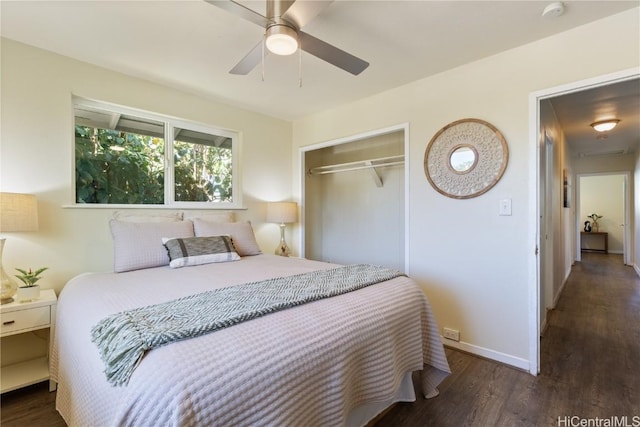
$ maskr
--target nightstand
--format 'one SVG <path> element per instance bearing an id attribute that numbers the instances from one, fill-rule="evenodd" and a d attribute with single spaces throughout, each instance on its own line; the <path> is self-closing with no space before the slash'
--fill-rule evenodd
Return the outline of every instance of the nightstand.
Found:
<path id="1" fill-rule="evenodd" d="M 49 339 L 48 346 L 51 346 L 55 325 L 57 298 L 53 289 L 42 289 L 38 300 L 22 303 L 16 301 L 0 306 L 0 338 L 48 328 L 49 332 Z M 43 357 L 2 367 L 0 371 L 0 394 L 50 379 L 49 370 L 49 359 L 48 354 Z M 49 380 L 49 390 L 53 392 L 56 388 L 56 382 Z"/>

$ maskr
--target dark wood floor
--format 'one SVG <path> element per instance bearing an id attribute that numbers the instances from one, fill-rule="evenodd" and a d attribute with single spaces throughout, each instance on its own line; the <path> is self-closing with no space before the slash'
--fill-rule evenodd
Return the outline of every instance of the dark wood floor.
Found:
<path id="1" fill-rule="evenodd" d="M 453 372 L 440 386 L 440 396 L 431 400 L 418 399 L 415 403 L 399 405 L 377 423 L 375 427 L 400 426 L 570 426 L 569 422 L 559 422 L 559 417 L 604 418 L 627 416 L 627 425 L 640 425 L 640 281 L 633 268 L 623 265 L 622 256 L 588 253 L 584 253 L 582 262 L 574 266 L 556 307 L 550 314 L 549 323 L 541 342 L 541 373 L 537 377 L 503 365 L 450 350 L 446 352 Z"/>
<path id="2" fill-rule="evenodd" d="M 627 416 L 628 426 L 640 421 L 640 281 L 632 268 L 623 265 L 621 256 L 584 253 L 582 262 L 575 265 L 555 310 L 551 312 L 548 327 L 541 342 L 541 374 L 536 377 L 501 364 L 449 349 L 447 354 L 453 373 L 440 385 L 440 397 L 428 400 L 419 397 L 417 402 L 397 405 L 376 423 L 376 427 L 399 426 L 554 426 L 571 424 L 558 422 L 559 417 L 604 418 Z M 1 396 L 0 424 L 4 427 L 19 426 L 64 426 L 62 419 L 55 411 L 55 393 L 48 393 L 46 382 Z"/>

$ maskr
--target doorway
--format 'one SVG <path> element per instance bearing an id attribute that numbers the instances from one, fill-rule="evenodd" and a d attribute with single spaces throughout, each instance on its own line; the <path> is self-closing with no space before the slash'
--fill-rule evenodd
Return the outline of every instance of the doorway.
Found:
<path id="1" fill-rule="evenodd" d="M 638 79 L 640 75 L 636 69 L 621 72 L 545 90 L 530 94 L 530 151 L 532 155 L 530 163 L 532 190 L 530 197 L 530 205 L 535 208 L 531 214 L 529 224 L 529 241 L 533 250 L 529 265 L 530 270 L 529 291 L 529 313 L 530 373 L 536 375 L 540 372 L 540 336 L 546 316 L 545 306 L 550 299 L 549 290 L 553 289 L 553 300 L 561 292 L 564 281 L 562 276 L 567 277 L 570 271 L 572 258 L 563 256 L 572 253 L 579 254 L 579 228 L 575 225 L 579 221 L 576 205 L 577 192 L 568 194 L 569 201 L 574 198 L 574 203 L 564 205 L 562 198 L 563 181 L 562 176 L 565 169 L 569 169 L 569 176 L 576 176 L 580 172 L 571 171 L 571 161 L 555 154 L 551 159 L 547 159 L 546 140 L 546 128 L 544 122 L 544 105 L 554 98 L 573 93 L 587 92 L 589 90 Z M 625 233 L 626 247 L 634 248 L 633 237 L 634 233 Z M 560 122 L 555 118 L 561 134 L 553 134 L 561 146 L 564 144 Z M 553 230 L 553 245 L 548 244 L 549 230 Z M 629 219 L 632 206 L 627 202 L 626 211 Z M 546 164 L 555 165 L 553 173 L 547 170 Z M 630 194 L 629 186 L 627 181 L 626 193 Z M 550 277 L 553 282 L 552 287 L 548 282 Z M 553 256 L 549 256 L 549 250 L 553 250 Z M 629 257 L 630 263 L 633 258 L 632 253 Z"/>
<path id="2" fill-rule="evenodd" d="M 624 264 L 632 265 L 629 244 L 631 231 L 629 201 L 631 197 L 629 185 L 631 173 L 626 173 L 615 173 L 581 174 L 577 175 L 577 182 L 576 203 L 578 208 L 577 213 L 577 243 L 576 260 L 580 261 L 582 256 L 582 250 L 622 254 Z M 590 232 L 585 230 L 588 220 Z M 607 234 L 588 234 L 593 232 Z M 594 217 L 597 219 L 594 224 Z"/>

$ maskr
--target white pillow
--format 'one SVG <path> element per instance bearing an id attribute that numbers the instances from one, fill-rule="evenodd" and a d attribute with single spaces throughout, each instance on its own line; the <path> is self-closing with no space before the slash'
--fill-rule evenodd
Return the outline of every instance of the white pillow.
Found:
<path id="1" fill-rule="evenodd" d="M 188 237 L 194 237 L 193 223 L 189 221 L 171 222 L 135 222 L 121 221 L 111 219 L 110 225 L 114 246 L 114 272 L 121 272 L 167 265 L 171 262 L 161 239 L 168 236 L 181 238 Z"/>
<path id="2" fill-rule="evenodd" d="M 241 256 L 257 255 L 262 253 L 258 245 L 250 222 L 243 222 L 225 223 L 213 222 L 197 218 L 193 219 L 195 234 L 197 237 L 206 236 L 214 236 L 227 235 L 231 236 L 233 244 L 237 252 Z"/>
<path id="3" fill-rule="evenodd" d="M 230 236 L 211 236 L 209 237 L 171 238 L 163 238 L 162 241 L 167 250 L 170 261 L 170 267 L 175 268 L 213 263 L 235 261 L 240 259 L 234 248 Z"/>

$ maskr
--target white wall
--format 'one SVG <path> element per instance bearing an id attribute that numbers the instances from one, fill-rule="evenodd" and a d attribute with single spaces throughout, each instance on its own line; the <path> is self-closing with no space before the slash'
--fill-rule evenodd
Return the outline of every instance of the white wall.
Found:
<path id="1" fill-rule="evenodd" d="M 291 175 L 292 154 L 291 149 L 292 125 L 288 122 L 227 106 L 221 103 L 140 80 L 2 38 L 1 60 L 1 134 L 0 191 L 34 193 L 39 203 L 40 230 L 36 233 L 9 233 L 4 255 L 4 266 L 10 273 L 16 267 L 50 267 L 41 281 L 42 286 L 60 290 L 68 279 L 82 272 L 112 270 L 112 244 L 107 221 L 112 215 L 113 209 L 63 208 L 74 200 L 73 175 L 73 127 L 72 94 L 194 121 L 241 132 L 241 175 L 244 205 L 248 209 L 235 212 L 238 219 L 250 219 L 254 225 L 259 243 L 265 252 L 272 252 L 280 238 L 277 224 L 264 224 L 265 212 L 264 201 L 291 199 L 292 192 Z M 293 241 L 294 252 L 299 242 Z"/>
<path id="2" fill-rule="evenodd" d="M 622 254 L 624 247 L 623 227 L 619 226 L 624 222 L 624 175 L 594 175 L 594 176 L 580 176 L 580 206 L 579 217 L 582 223 L 588 220 L 593 223 L 587 216 L 593 213 L 604 216 L 598 222 L 600 232 L 607 232 L 609 252 Z M 585 249 L 600 249 L 600 242 L 591 236 L 583 236 Z"/>
<path id="3" fill-rule="evenodd" d="M 612 156 L 599 156 L 580 158 L 573 158 L 572 162 L 575 174 L 603 173 L 618 172 L 633 172 L 635 168 L 635 154 L 626 154 L 628 155 Z"/>
<path id="4" fill-rule="evenodd" d="M 549 269 L 546 275 L 542 272 L 540 291 L 540 304 L 539 311 L 541 331 L 545 329 L 548 309 L 554 308 L 564 285 L 570 273 L 574 255 L 573 245 L 575 233 L 575 213 L 576 209 L 572 192 L 574 178 L 566 141 L 564 133 L 555 113 L 552 103 L 548 99 L 540 102 L 540 119 L 541 151 L 540 155 L 541 171 L 541 179 L 546 175 L 545 138 L 551 141 L 552 162 L 551 181 L 547 187 L 551 190 L 545 195 L 546 200 L 541 200 L 541 212 L 544 212 L 544 206 L 548 203 L 549 210 L 548 227 L 546 227 L 545 218 L 541 218 L 541 235 L 549 239 L 548 244 L 541 243 L 541 271 L 548 263 Z M 565 172 L 570 185 L 568 190 L 569 207 L 564 207 L 564 176 Z"/>
<path id="5" fill-rule="evenodd" d="M 640 66 L 639 16 L 637 8 L 564 33 L 469 64 L 404 86 L 296 121 L 293 130 L 295 148 L 408 122 L 410 128 L 409 171 L 409 272 L 423 287 L 433 306 L 439 326 L 459 329 L 463 348 L 525 368 L 529 367 L 528 280 L 535 271 L 529 271 L 530 257 L 534 257 L 534 248 L 528 246 L 529 221 L 536 213 L 528 210 L 529 194 L 536 186 L 529 182 L 529 160 L 528 97 L 532 92 L 633 67 Z M 428 184 L 423 171 L 423 156 L 428 141 L 440 128 L 453 121 L 468 117 L 481 118 L 493 124 L 505 135 L 509 148 L 509 164 L 500 182 L 483 196 L 467 200 L 454 200 L 440 195 Z M 512 198 L 513 216 L 498 216 L 499 199 Z M 593 51 L 603 52 L 594 62 Z M 301 173 L 295 157 L 294 171 Z"/>

